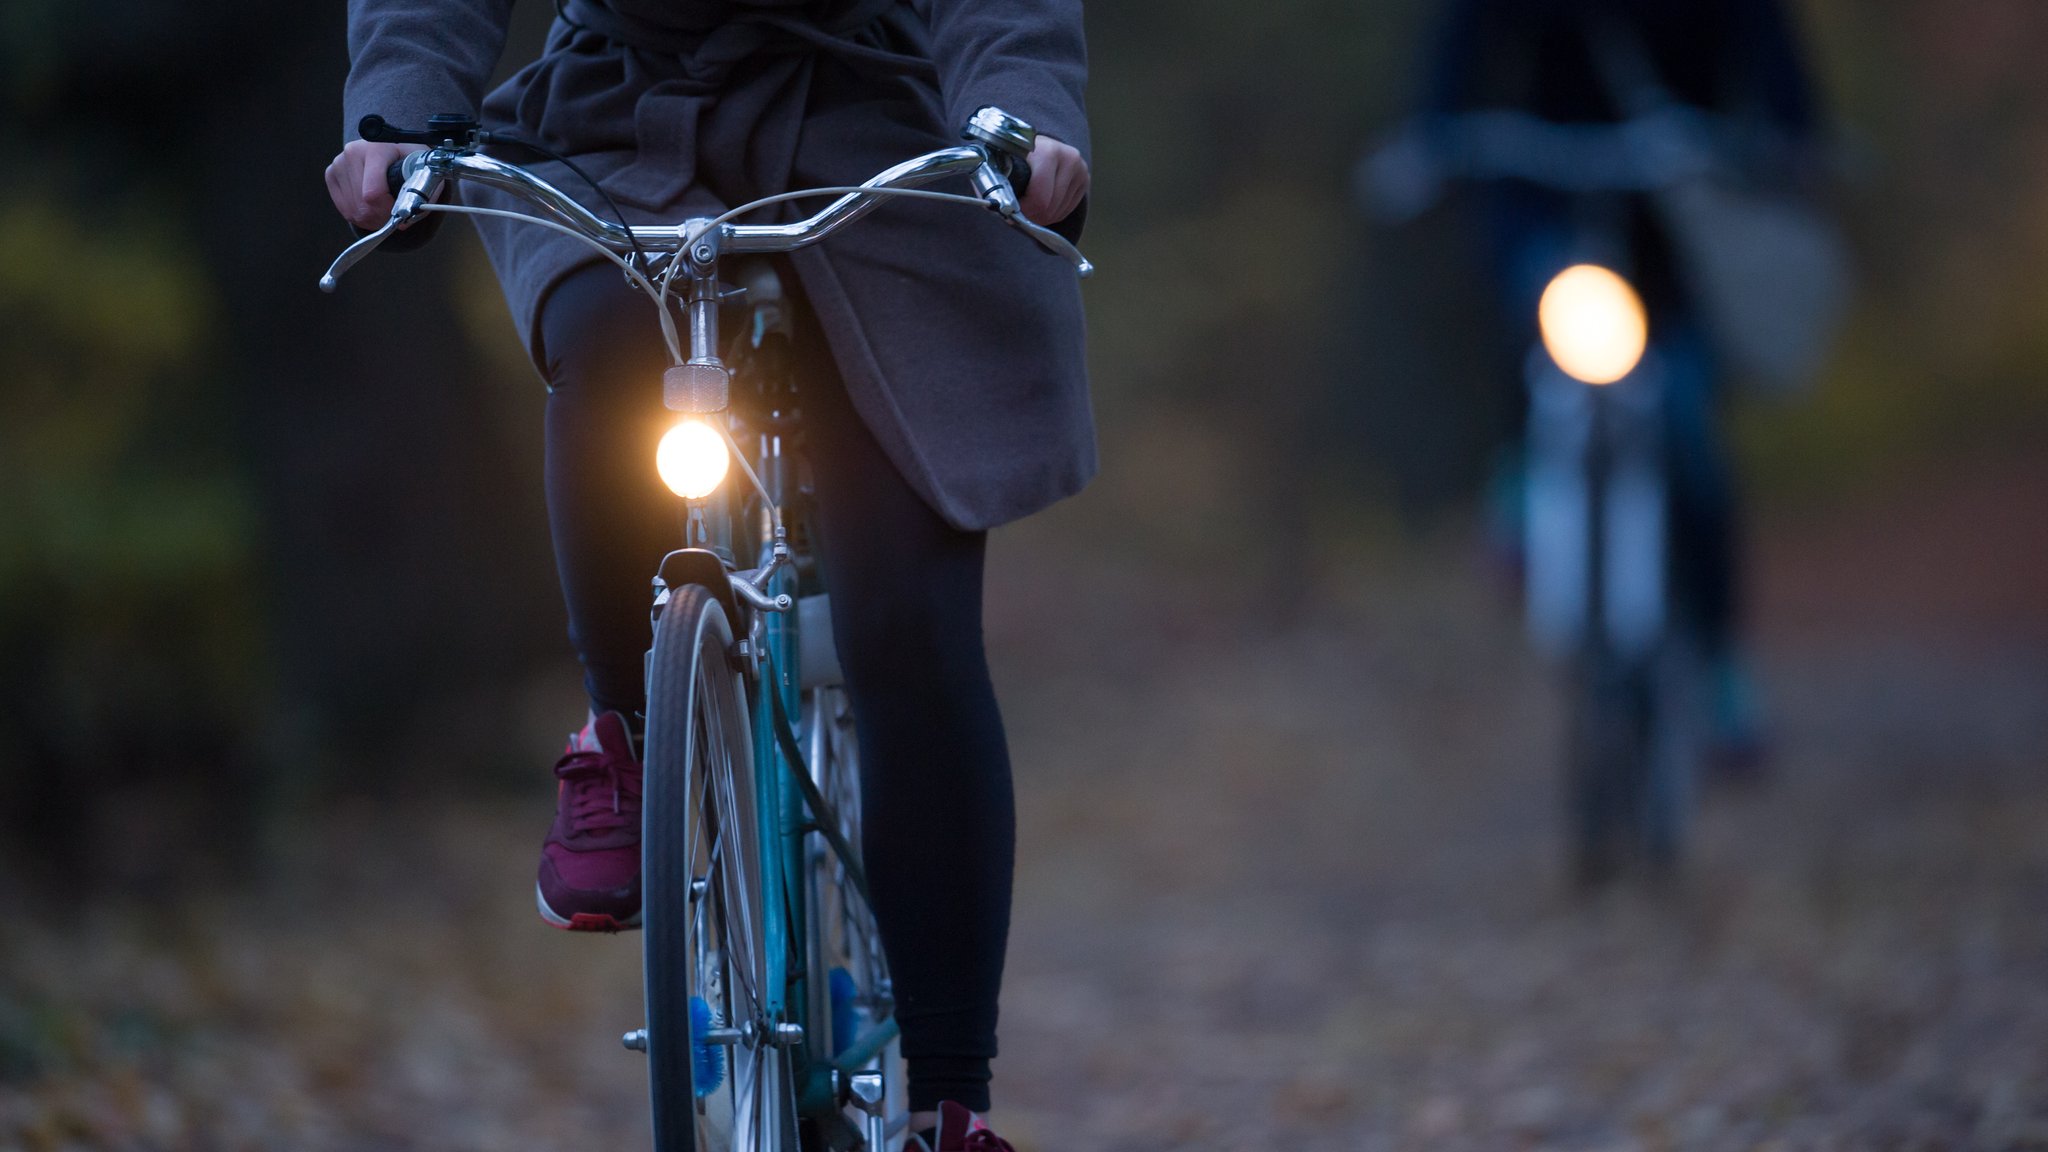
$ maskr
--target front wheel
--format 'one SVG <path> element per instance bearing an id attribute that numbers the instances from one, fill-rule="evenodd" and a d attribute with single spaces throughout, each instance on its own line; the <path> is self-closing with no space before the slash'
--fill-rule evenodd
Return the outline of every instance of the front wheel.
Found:
<path id="1" fill-rule="evenodd" d="M 1645 854 L 1645 822 L 1651 736 L 1651 692 L 1642 670 L 1617 659 L 1594 654 L 1583 659 L 1572 674 L 1568 763 L 1568 808 L 1572 826 L 1574 879 L 1583 887 L 1595 887 L 1613 879 Z"/>
<path id="2" fill-rule="evenodd" d="M 656 1152 L 781 1152 L 791 1123 L 790 1052 L 772 1037 L 763 1005 L 767 966 L 756 783 L 745 687 L 728 654 L 734 646 L 731 625 L 720 603 L 704 589 L 686 585 L 672 594 L 657 623 L 649 670 L 643 823 L 645 1038 Z"/>
<path id="3" fill-rule="evenodd" d="M 1685 645 L 1667 641 L 1652 657 L 1631 661 L 1591 654 L 1574 671 L 1568 779 L 1576 880 L 1584 886 L 1598 886 L 1640 861 L 1656 879 L 1674 876 L 1684 856 L 1698 752 L 1697 667 Z"/>

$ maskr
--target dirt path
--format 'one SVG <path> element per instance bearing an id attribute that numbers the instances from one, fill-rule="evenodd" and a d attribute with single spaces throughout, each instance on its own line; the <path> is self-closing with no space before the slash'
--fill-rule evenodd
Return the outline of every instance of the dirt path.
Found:
<path id="1" fill-rule="evenodd" d="M 1591 904 L 1568 899 L 1558 878 L 1555 701 L 1504 610 L 1453 556 L 1424 555 L 1348 579 L 1311 620 L 1276 632 L 1253 606 L 1102 565 L 1038 570 L 1028 534 L 1003 544 L 991 631 L 1018 751 L 1024 846 L 999 1076 L 1004 1124 L 1027 1149 L 2048 1148 L 2048 469 L 1991 469 L 1871 510 L 1771 526 L 1760 591 L 1782 759 L 1775 787 L 1710 806 L 1690 883 L 1667 899 L 1625 889 Z M 569 938 L 534 927 L 524 884 L 546 797 L 527 802 L 413 813 L 339 812 L 307 836 L 270 890 L 44 926 L 9 917 L 0 948 L 0 1148 L 580 1149 L 640 1146 L 638 1063 L 615 1039 L 634 1020 L 635 942 Z"/>
<path id="2" fill-rule="evenodd" d="M 1689 885 L 1670 899 L 1626 890 L 1589 904 L 1567 898 L 1560 880 L 1555 758 L 1560 722 L 1548 681 L 1524 654 L 1500 606 L 1453 564 L 1419 562 L 1291 635 L 1233 628 L 1167 653 L 1161 677 L 1114 666 L 1145 637 L 1096 634 L 1097 667 L 1023 697 L 1021 760 L 1048 774 L 1027 791 L 1026 836 L 1045 851 L 1026 866 L 1007 1009 L 1005 1092 L 1043 1148 L 2048 1148 L 2048 468 L 1989 467 L 1822 520 L 1788 518 L 1768 528 L 1758 592 L 1781 759 L 1774 787 L 1709 806 Z M 1045 686 L 1054 666 L 1017 666 L 1011 681 Z"/>

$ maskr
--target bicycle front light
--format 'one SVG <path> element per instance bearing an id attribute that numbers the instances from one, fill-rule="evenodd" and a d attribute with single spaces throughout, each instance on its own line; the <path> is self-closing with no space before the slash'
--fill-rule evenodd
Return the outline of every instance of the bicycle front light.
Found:
<path id="1" fill-rule="evenodd" d="M 663 436 L 657 448 L 656 467 L 663 482 L 680 497 L 693 500 L 701 499 L 711 494 L 726 476 L 730 462 L 729 451 L 723 437 L 702 419 L 691 418 L 679 422 Z"/>
<path id="2" fill-rule="evenodd" d="M 1545 348 L 1561 370 L 1584 384 L 1608 385 L 1628 375 L 1642 358 L 1647 342 L 1647 321 L 1641 301 L 1626 279 L 1609 269 L 1588 263 L 1567 267 L 1550 281 L 1539 302 L 1539 323 Z"/>

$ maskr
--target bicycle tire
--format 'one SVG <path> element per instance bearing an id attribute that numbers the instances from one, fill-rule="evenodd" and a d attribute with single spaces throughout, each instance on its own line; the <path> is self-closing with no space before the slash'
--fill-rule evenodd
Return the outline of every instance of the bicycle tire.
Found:
<path id="1" fill-rule="evenodd" d="M 725 610 L 707 590 L 689 584 L 674 591 L 659 618 L 650 655 L 643 811 L 643 951 L 649 1091 L 656 1152 L 779 1152 L 788 1145 L 789 1051 L 759 1034 L 760 998 L 767 972 L 753 748 L 744 683 L 729 659 L 734 637 Z M 743 1033 L 730 1043 L 709 1043 L 712 1028 Z"/>
<path id="2" fill-rule="evenodd" d="M 1617 660 L 1594 655 L 1583 660 L 1572 676 L 1567 770 L 1569 815 L 1572 827 L 1572 859 L 1574 879 L 1581 887 L 1597 887 L 1615 879 L 1640 855 L 1643 846 L 1645 785 L 1648 772 L 1649 741 L 1646 686 L 1640 676 Z"/>
<path id="3" fill-rule="evenodd" d="M 1681 630 L 1665 640 L 1650 675 L 1653 692 L 1648 739 L 1644 807 L 1644 848 L 1651 868 L 1670 874 L 1683 864 L 1696 804 L 1697 780 L 1703 755 L 1704 706 L 1700 696 L 1705 675 L 1695 643 Z"/>
<path id="4" fill-rule="evenodd" d="M 1636 661 L 1589 658 L 1574 677 L 1569 770 L 1574 876 L 1583 887 L 1598 887 L 1634 865 L 1644 866 L 1653 880 L 1670 880 L 1682 865 L 1692 814 L 1698 746 L 1693 688 L 1698 672 L 1682 646 L 1669 641 L 1650 657 Z"/>

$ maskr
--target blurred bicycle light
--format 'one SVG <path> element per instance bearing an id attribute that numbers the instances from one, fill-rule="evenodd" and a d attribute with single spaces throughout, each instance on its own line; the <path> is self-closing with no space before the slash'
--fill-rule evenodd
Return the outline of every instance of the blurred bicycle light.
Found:
<path id="1" fill-rule="evenodd" d="M 1642 358 L 1647 340 L 1647 320 L 1641 300 L 1626 279 L 1608 268 L 1581 263 L 1564 269 L 1551 280 L 1539 302 L 1539 323 L 1545 348 L 1561 370 L 1584 384 L 1608 385 L 1628 375 Z"/>
<path id="2" fill-rule="evenodd" d="M 701 499 L 711 494 L 723 480 L 729 467 L 729 452 L 723 436 L 702 420 L 693 418 L 680 421 L 663 436 L 657 448 L 656 465 L 661 479 L 676 494 L 686 499 Z"/>

